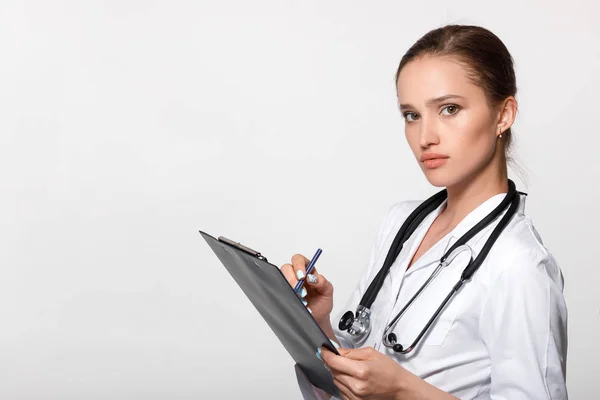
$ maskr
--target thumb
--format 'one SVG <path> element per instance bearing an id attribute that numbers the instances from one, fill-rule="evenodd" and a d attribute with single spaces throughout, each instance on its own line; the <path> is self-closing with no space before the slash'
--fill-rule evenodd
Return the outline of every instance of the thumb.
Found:
<path id="1" fill-rule="evenodd" d="M 307 278 L 306 282 L 308 283 L 308 287 L 314 290 L 319 294 L 323 296 L 329 297 L 333 297 L 333 286 L 322 274 L 316 274 L 314 270 Z"/>
<path id="2" fill-rule="evenodd" d="M 344 357 L 351 353 L 354 350 L 352 349 L 344 348 L 341 348 L 337 349 L 339 354 Z"/>
<path id="3" fill-rule="evenodd" d="M 373 351 L 377 351 L 372 348 L 366 347 L 368 348 L 350 349 L 339 349 L 338 352 L 343 356 L 350 359 L 357 360 L 368 360 L 371 356 Z"/>

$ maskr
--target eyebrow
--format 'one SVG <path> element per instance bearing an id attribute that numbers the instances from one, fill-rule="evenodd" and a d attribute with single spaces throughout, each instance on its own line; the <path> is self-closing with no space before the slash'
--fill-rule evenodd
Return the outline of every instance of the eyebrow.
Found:
<path id="1" fill-rule="evenodd" d="M 426 102 L 426 106 L 430 107 L 429 106 L 438 104 L 450 99 L 466 99 L 462 96 L 458 95 L 449 94 L 443 96 L 427 100 Z M 408 109 L 413 109 L 416 107 L 414 107 L 410 104 L 400 104 L 400 110 L 402 111 Z"/>

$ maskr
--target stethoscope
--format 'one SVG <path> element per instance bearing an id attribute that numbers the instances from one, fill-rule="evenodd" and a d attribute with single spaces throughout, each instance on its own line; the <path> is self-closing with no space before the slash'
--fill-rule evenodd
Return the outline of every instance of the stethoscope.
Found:
<path id="1" fill-rule="evenodd" d="M 478 223 L 467 232 L 442 256 L 437 267 L 431 275 L 395 317 L 391 321 L 384 330 L 382 343 L 387 347 L 393 349 L 396 353 L 407 354 L 414 349 L 447 304 L 465 283 L 470 280 L 482 263 L 496 240 L 518 210 L 520 199 L 519 193 L 513 181 L 508 179 L 509 191 L 500 204 Z M 338 326 L 340 330 L 347 331 L 357 345 L 362 344 L 371 333 L 371 307 L 391 267 L 398 256 L 405 242 L 427 216 L 441 205 L 448 195 L 445 189 L 432 196 L 417 207 L 409 216 L 403 224 L 394 239 L 381 269 L 370 284 L 357 307 L 356 312 L 348 311 L 341 318 Z M 413 342 L 406 349 L 399 343 L 395 334 L 391 333 L 401 317 L 425 289 L 441 271 L 453 261 L 455 257 L 465 251 L 470 251 L 470 260 L 457 282 Z M 485 243 L 479 255 L 473 260 L 472 249 L 466 244 L 469 240 L 499 217 L 508 206 L 508 209 Z"/>

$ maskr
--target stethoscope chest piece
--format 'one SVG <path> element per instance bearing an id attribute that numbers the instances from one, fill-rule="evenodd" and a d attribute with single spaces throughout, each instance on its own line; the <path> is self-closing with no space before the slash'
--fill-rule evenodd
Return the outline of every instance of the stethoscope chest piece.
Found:
<path id="1" fill-rule="evenodd" d="M 355 343 L 359 345 L 366 340 L 370 333 L 371 329 L 370 310 L 360 305 L 358 305 L 355 315 L 352 311 L 347 311 L 342 317 L 338 325 L 339 329 L 343 331 L 347 331 L 352 336 Z"/>

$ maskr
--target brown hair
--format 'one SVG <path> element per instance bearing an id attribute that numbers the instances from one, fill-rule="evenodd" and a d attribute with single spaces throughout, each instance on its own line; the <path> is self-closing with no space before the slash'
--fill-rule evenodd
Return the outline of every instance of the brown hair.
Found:
<path id="1" fill-rule="evenodd" d="M 478 26 L 466 25 L 447 25 L 430 31 L 414 43 L 402 58 L 396 73 L 396 84 L 403 66 L 418 57 L 424 55 L 447 56 L 455 57 L 466 67 L 473 82 L 484 89 L 490 107 L 495 108 L 509 96 L 516 96 L 517 89 L 513 58 L 504 44 L 497 36 L 487 29 Z M 510 128 L 502 134 L 505 139 L 505 153 L 509 159 L 508 154 L 512 140 L 512 133 Z"/>

